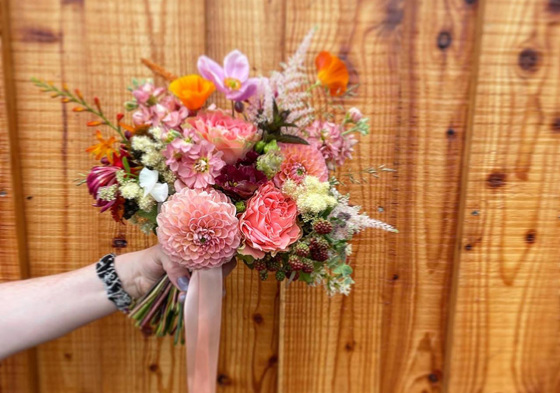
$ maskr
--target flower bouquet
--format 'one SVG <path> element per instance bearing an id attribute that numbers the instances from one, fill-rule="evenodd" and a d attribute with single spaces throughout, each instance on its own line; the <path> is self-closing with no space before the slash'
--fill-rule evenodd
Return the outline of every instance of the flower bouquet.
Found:
<path id="1" fill-rule="evenodd" d="M 355 86 L 349 85 L 349 71 L 342 60 L 324 50 L 315 57 L 315 79 L 308 77 L 305 59 L 313 34 L 312 30 L 289 61 L 268 77 L 250 77 L 249 59 L 238 50 L 230 52 L 221 65 L 203 55 L 198 59 L 198 73 L 178 77 L 147 60 L 142 60 L 151 70 L 169 82 L 168 87 L 157 87 L 150 81 L 132 81 L 132 99 L 124 104 L 131 115 L 131 124 L 124 123 L 124 114 L 117 114 L 115 123 L 106 117 L 97 98 L 89 104 L 79 92 L 34 79 L 35 85 L 68 103 L 75 104 L 74 111 L 94 114 L 99 118 L 86 124 L 91 127 L 106 126 L 117 133 L 107 138 L 98 129 L 95 134 L 96 144 L 87 149 L 99 162 L 83 179 L 101 212 L 109 211 L 116 222 L 130 221 L 147 233 L 156 233 L 163 249 L 173 261 L 190 269 L 192 276 L 184 307 L 179 301 L 179 292 L 165 276 L 144 298 L 138 300 L 129 315 L 144 332 L 174 336 L 176 342 L 182 342 L 186 330 L 189 384 L 195 392 L 214 391 L 212 373 L 216 372 L 222 293 L 222 265 L 236 257 L 263 280 L 272 279 L 288 283 L 301 282 L 313 286 L 324 286 L 329 295 L 350 293 L 352 269 L 348 261 L 352 236 L 366 228 L 376 228 L 396 232 L 392 226 L 360 213 L 360 208 L 349 203 L 349 197 L 338 192 L 336 186 L 344 180 L 334 177 L 334 171 L 350 158 L 357 140 L 355 135 L 369 133 L 368 119 L 356 108 L 343 109 L 343 98 L 355 93 Z M 231 108 L 220 108 L 207 102 L 216 90 L 226 98 Z M 379 167 L 362 171 L 373 175 L 390 169 Z M 350 174 L 349 181 L 358 181 Z"/>

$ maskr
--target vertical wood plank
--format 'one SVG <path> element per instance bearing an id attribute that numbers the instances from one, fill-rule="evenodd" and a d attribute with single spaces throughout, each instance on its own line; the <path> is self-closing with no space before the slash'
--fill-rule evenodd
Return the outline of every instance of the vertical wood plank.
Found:
<path id="1" fill-rule="evenodd" d="M 10 43 L 8 5 L 7 0 L 2 0 L 0 4 L 0 133 L 0 237 L 1 241 L 0 254 L 0 282 L 15 280 L 26 278 L 27 272 L 27 260 L 25 232 L 21 187 L 19 180 L 18 152 L 16 119 L 14 115 L 15 107 L 14 87 L 12 79 L 12 63 Z M 35 379 L 35 350 L 30 350 L 7 359 L 0 361 L 0 392 L 34 392 L 36 388 Z M 0 299 L 0 301 L 9 301 L 9 299 Z"/>
<path id="2" fill-rule="evenodd" d="M 475 392 L 558 392 L 560 388 L 560 349 L 558 345 L 560 331 L 558 285 L 560 274 L 558 259 L 560 248 L 558 241 L 560 224 L 558 206 L 560 166 L 559 156 L 560 134 L 560 16 L 557 1 L 488 1 L 485 5 L 478 83 L 474 112 L 470 160 L 467 179 L 462 236 L 459 240 L 460 247 L 456 298 L 450 338 L 452 349 L 449 361 L 451 368 L 447 391 L 456 393 Z"/>
<path id="3" fill-rule="evenodd" d="M 223 317 L 218 382 L 218 392 L 238 392 L 271 393 L 277 391 L 279 290 L 277 283 L 273 280 L 261 282 L 256 273 L 240 265 L 227 280 Z M 225 55 L 233 49 L 239 49 L 249 57 L 252 76 L 266 75 L 282 61 L 283 47 L 284 16 L 283 1 L 235 0 L 206 0 L 206 13 L 207 21 L 206 54 L 220 63 Z M 218 93 L 216 103 L 220 106 L 227 105 Z"/>
<path id="4" fill-rule="evenodd" d="M 129 98 L 126 89 L 133 77 L 149 77 L 153 75 L 138 62 L 141 57 L 151 58 L 177 73 L 194 71 L 197 55 L 204 50 L 204 18 L 188 16 L 204 14 L 204 6 L 198 1 L 73 1 L 42 0 L 31 2 L 13 2 L 11 12 L 15 78 L 17 90 L 23 185 L 26 197 L 26 219 L 28 226 L 31 275 L 38 276 L 70 270 L 93 262 L 109 251 L 122 252 L 146 247 L 154 242 L 131 227 L 114 224 L 108 215 L 99 215 L 85 189 L 76 188 L 72 183 L 79 172 L 86 172 L 94 163 L 83 150 L 92 143 L 92 130 L 85 127 L 85 118 L 39 93 L 28 80 L 34 76 L 77 87 L 88 97 L 100 96 L 107 112 L 113 116 L 122 110 L 122 103 Z M 171 340 L 145 339 L 123 315 L 113 315 L 39 348 L 39 375 L 41 392 L 124 392 L 158 392 L 185 391 L 184 354 L 182 347 L 174 349 Z M 122 250 L 112 248 L 114 238 L 128 240 L 128 247 Z"/>
<path id="5" fill-rule="evenodd" d="M 326 49 L 345 57 L 360 85 L 358 97 L 349 103 L 363 109 L 371 118 L 373 135 L 362 140 L 350 169 L 357 170 L 384 163 L 398 171 L 379 180 L 369 179 L 368 184 L 346 186 L 357 203 L 374 217 L 388 221 L 402 231 L 397 235 L 370 231 L 362 235 L 354 246 L 355 288 L 351 296 L 329 299 L 315 289 L 294 286 L 282 292 L 285 303 L 282 314 L 283 338 L 281 342 L 280 391 L 284 393 L 299 392 L 441 392 L 444 365 L 447 310 L 456 226 L 462 154 L 471 79 L 477 6 L 470 1 L 419 1 L 388 1 L 384 2 L 334 1 L 315 3 L 287 1 L 287 54 L 311 25 L 321 26 L 312 52 Z"/>

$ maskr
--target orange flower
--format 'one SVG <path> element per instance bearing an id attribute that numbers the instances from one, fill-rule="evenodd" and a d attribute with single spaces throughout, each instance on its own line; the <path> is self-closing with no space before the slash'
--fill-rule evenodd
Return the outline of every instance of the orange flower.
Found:
<path id="1" fill-rule="evenodd" d="M 113 136 L 108 139 L 104 139 L 100 131 L 98 129 L 96 132 L 96 139 L 100 142 L 87 148 L 86 152 L 90 153 L 94 156 L 97 161 L 105 157 L 106 157 L 112 165 L 113 162 L 113 157 L 117 150 L 113 147 L 116 141 L 115 137 Z"/>
<path id="2" fill-rule="evenodd" d="M 198 75 L 192 74 L 176 79 L 170 84 L 169 88 L 172 93 L 179 98 L 182 102 L 189 110 L 194 111 L 199 109 L 203 106 L 207 99 L 215 90 L 214 84 Z"/>
<path id="3" fill-rule="evenodd" d="M 342 60 L 326 51 L 322 51 L 316 56 L 315 63 L 317 70 L 317 76 L 320 83 L 328 88 L 331 96 L 339 96 L 345 93 L 346 91 L 349 80 L 349 74 L 346 66 Z"/>

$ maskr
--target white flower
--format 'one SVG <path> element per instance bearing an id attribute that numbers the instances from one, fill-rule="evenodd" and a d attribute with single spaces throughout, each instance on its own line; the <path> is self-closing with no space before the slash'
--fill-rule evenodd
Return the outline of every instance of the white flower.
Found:
<path id="1" fill-rule="evenodd" d="M 158 183 L 159 173 L 155 170 L 151 170 L 147 168 L 143 168 L 139 175 L 139 181 L 140 187 L 144 188 L 144 196 L 145 198 L 148 194 L 152 196 L 155 201 L 159 202 L 163 202 L 167 199 L 169 192 L 169 187 L 167 183 Z"/>

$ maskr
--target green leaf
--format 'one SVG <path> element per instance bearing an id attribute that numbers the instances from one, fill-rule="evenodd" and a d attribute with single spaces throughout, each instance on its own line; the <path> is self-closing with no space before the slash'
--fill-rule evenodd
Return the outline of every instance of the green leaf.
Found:
<path id="1" fill-rule="evenodd" d="M 283 134 L 275 136 L 276 141 L 284 143 L 298 144 L 309 145 L 309 143 L 304 139 L 294 135 Z"/>
<path id="2" fill-rule="evenodd" d="M 311 284 L 313 281 L 311 277 L 311 274 L 302 272 L 301 271 L 299 276 L 300 280 L 305 282 L 309 284 Z"/>
<path id="3" fill-rule="evenodd" d="M 333 273 L 338 274 L 345 276 L 348 276 L 352 274 L 353 270 L 349 265 L 345 264 L 342 264 L 333 269 Z"/>
<path id="4" fill-rule="evenodd" d="M 123 156 L 122 161 L 125 171 L 129 174 L 131 173 L 129 164 L 127 159 L 126 156 Z"/>
<path id="5" fill-rule="evenodd" d="M 150 220 L 150 221 L 155 223 L 158 211 L 158 208 L 156 204 L 149 213 L 143 210 L 139 210 L 135 213 L 138 215 L 143 218 Z"/>

